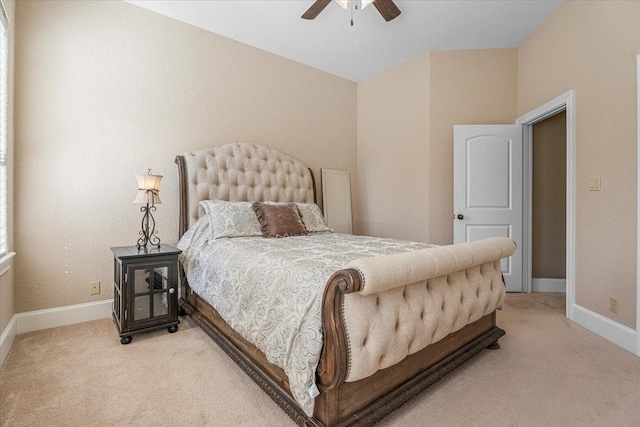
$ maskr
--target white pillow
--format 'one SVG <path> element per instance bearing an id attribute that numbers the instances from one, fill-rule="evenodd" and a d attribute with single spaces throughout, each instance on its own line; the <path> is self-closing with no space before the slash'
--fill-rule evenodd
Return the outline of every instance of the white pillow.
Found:
<path id="1" fill-rule="evenodd" d="M 260 224 L 250 202 L 232 202 L 217 200 L 205 200 L 200 202 L 209 218 L 212 230 L 214 239 L 226 237 L 247 237 L 262 236 Z"/>
<path id="2" fill-rule="evenodd" d="M 327 223 L 318 206 L 314 203 L 296 203 L 301 214 L 303 222 L 308 232 L 312 233 L 315 232 L 324 232 L 326 231 L 333 232 L 334 230 L 328 227 Z"/>

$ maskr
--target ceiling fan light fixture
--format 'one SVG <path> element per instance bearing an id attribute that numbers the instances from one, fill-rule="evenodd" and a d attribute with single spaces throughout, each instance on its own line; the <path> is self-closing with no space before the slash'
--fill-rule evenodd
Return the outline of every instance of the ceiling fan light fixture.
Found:
<path id="1" fill-rule="evenodd" d="M 348 0 L 335 0 L 335 1 L 338 5 L 344 9 L 347 9 L 348 5 Z"/>
<path id="2" fill-rule="evenodd" d="M 376 0 L 362 0 L 362 4 L 361 9 L 364 9 Z"/>
<path id="3" fill-rule="evenodd" d="M 354 7 L 351 11 L 353 22 L 353 10 L 357 8 L 357 2 L 359 3 L 362 9 L 373 3 L 375 7 L 382 16 L 386 22 L 393 20 L 402 13 L 400 9 L 395 5 L 394 0 L 351 0 Z M 316 0 L 301 17 L 304 19 L 311 20 L 315 19 L 319 13 L 323 11 L 327 5 L 331 3 L 331 0 Z M 335 0 L 336 3 L 346 10 L 349 8 L 349 0 Z"/>
<path id="4" fill-rule="evenodd" d="M 335 0 L 335 1 L 338 5 L 344 9 L 347 9 L 349 0 Z M 376 0 L 362 0 L 361 3 L 361 9 L 365 8 L 375 1 Z"/>

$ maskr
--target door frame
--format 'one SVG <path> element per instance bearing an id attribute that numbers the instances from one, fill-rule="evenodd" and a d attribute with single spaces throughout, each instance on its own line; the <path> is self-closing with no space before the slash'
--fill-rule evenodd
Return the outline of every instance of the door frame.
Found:
<path id="1" fill-rule="evenodd" d="M 637 258 L 636 269 L 637 273 L 636 308 L 636 329 L 635 327 L 637 342 L 636 351 L 636 355 L 640 357 L 640 53 L 637 56 L 637 182 L 637 215 Z"/>
<path id="2" fill-rule="evenodd" d="M 567 92 L 527 113 L 516 119 L 516 124 L 523 125 L 523 248 L 523 292 L 532 292 L 532 183 L 532 153 L 533 125 L 562 111 L 566 111 L 566 233 L 566 316 L 569 320 L 573 320 L 575 299 L 575 197 L 576 185 L 575 162 L 576 151 L 575 136 L 575 90 L 571 89 Z"/>

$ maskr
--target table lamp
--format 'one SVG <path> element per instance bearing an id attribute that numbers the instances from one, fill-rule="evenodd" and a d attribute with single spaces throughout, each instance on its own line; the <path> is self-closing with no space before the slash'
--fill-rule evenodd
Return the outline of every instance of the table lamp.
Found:
<path id="1" fill-rule="evenodd" d="M 144 214 L 142 218 L 140 236 L 136 245 L 138 249 L 150 245 L 160 247 L 160 240 L 155 229 L 155 221 L 152 214 L 156 209 L 155 204 L 162 204 L 159 195 L 159 187 L 162 175 L 153 175 L 150 168 L 146 175 L 135 175 L 138 182 L 138 193 L 133 203 L 141 203 L 144 205 L 139 209 Z"/>

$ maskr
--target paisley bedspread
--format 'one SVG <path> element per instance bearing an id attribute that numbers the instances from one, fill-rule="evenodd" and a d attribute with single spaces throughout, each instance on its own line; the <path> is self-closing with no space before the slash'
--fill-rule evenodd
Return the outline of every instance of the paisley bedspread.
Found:
<path id="1" fill-rule="evenodd" d="M 321 307 L 324 288 L 330 276 L 352 260 L 369 256 L 392 254 L 427 248 L 433 245 L 408 241 L 348 235 L 328 232 L 284 238 L 243 237 L 213 239 L 209 222 L 205 217 L 196 222 L 184 235 L 177 246 L 183 251 L 180 257 L 191 288 L 216 309 L 223 319 L 235 330 L 264 353 L 270 362 L 282 368 L 288 376 L 292 395 L 307 414 L 312 417 L 314 403 L 309 391 L 314 384 L 316 370 L 322 348 Z"/>

